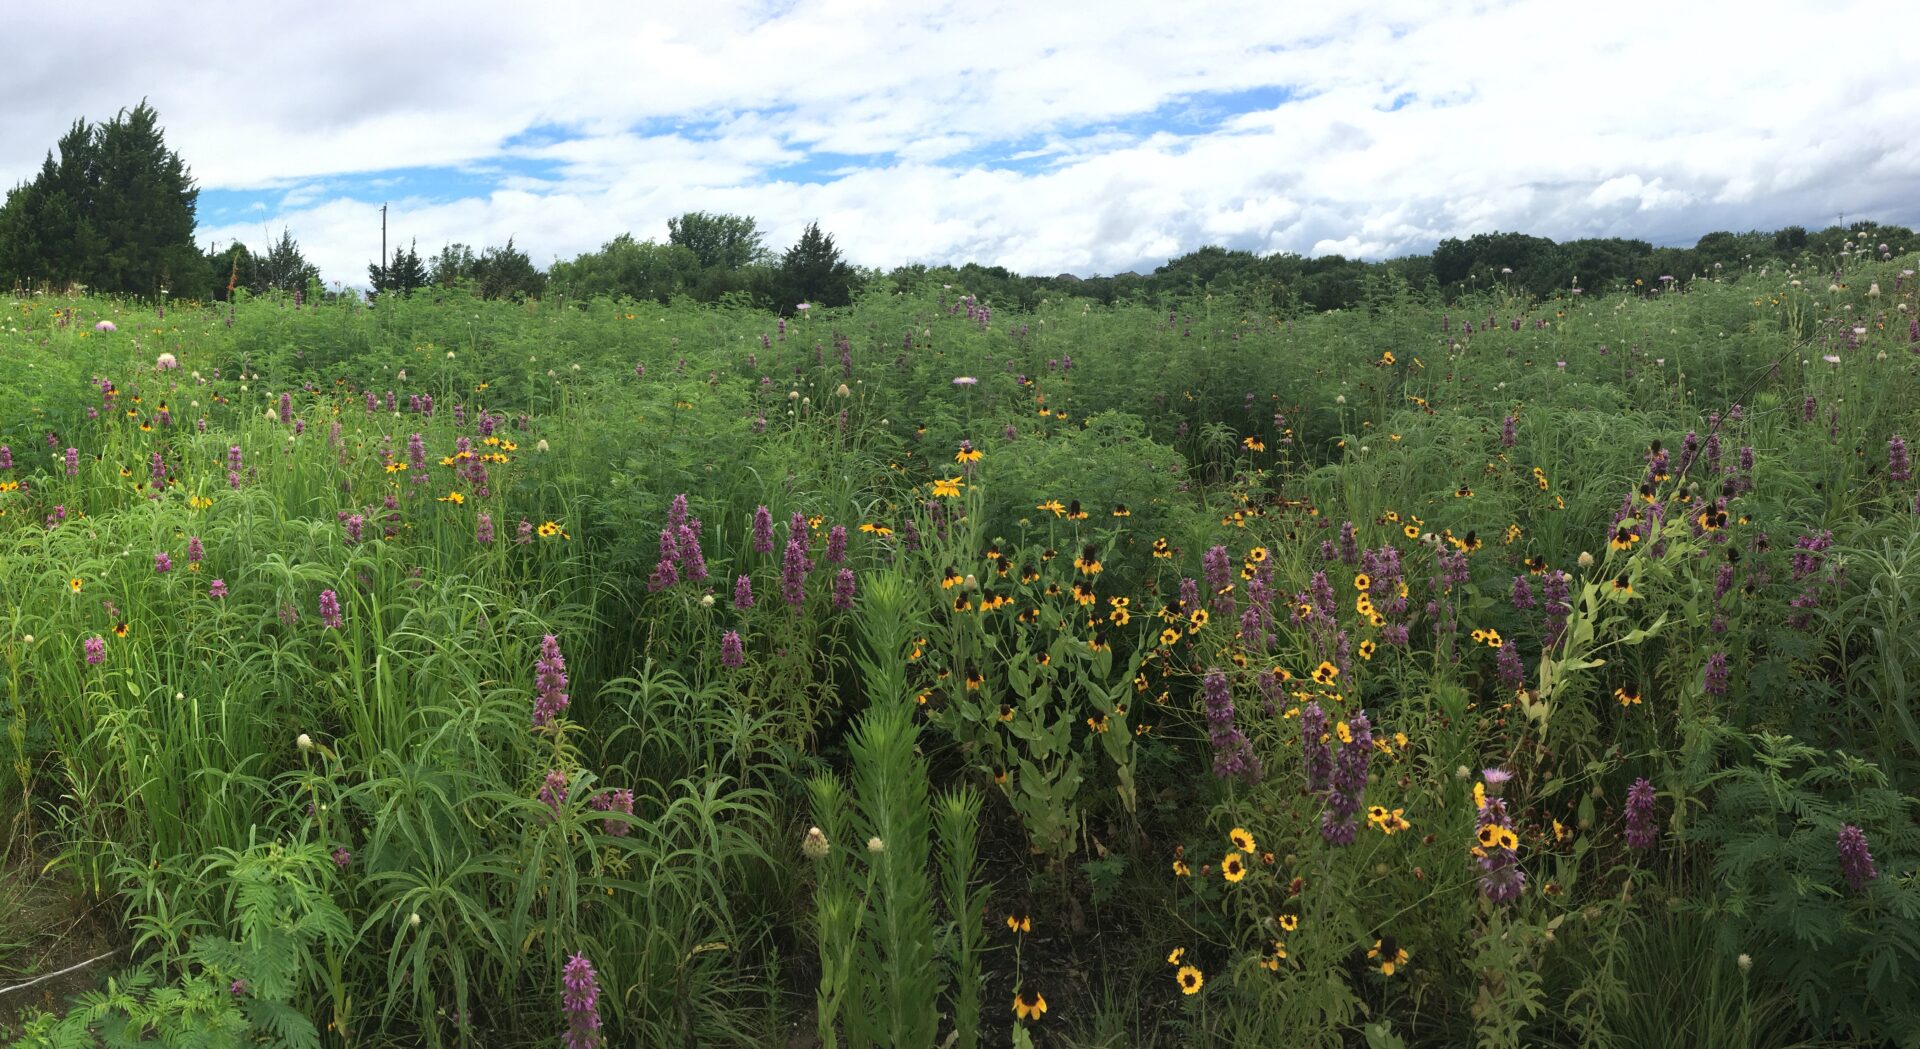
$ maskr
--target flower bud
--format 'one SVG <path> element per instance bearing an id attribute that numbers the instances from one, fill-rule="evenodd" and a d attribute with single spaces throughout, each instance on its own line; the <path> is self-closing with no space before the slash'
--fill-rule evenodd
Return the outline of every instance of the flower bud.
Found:
<path id="1" fill-rule="evenodd" d="M 297 748 L 302 751 L 309 751 L 313 749 L 314 745 L 312 739 L 309 734 L 302 733 L 297 736 L 296 743 Z"/>
<path id="2" fill-rule="evenodd" d="M 829 850 L 829 843 L 823 832 L 818 826 L 809 828 L 803 840 L 802 847 L 802 853 L 810 859 L 818 861 L 826 856 Z"/>

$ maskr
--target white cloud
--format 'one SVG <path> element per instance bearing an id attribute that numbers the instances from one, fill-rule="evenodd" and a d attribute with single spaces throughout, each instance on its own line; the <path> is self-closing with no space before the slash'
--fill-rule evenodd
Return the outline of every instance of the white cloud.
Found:
<path id="1" fill-rule="evenodd" d="M 1920 9 L 1870 0 L 1681 4 L 1646 12 L 1530 0 L 1465 5 L 1347 0 L 1288 8 L 1271 2 L 1034 4 L 999 1 L 905 5 L 882 0 L 630 5 L 598 0 L 538 19 L 497 0 L 449 17 L 423 6 L 354 4 L 297 22 L 260 4 L 197 8 L 198 21 L 134 3 L 93 5 L 83 76 L 69 48 L 17 48 L 0 74 L 0 181 L 25 179 L 74 116 L 102 117 L 146 95 L 205 188 L 285 191 L 244 225 L 202 230 L 202 239 L 255 238 L 286 224 L 330 278 L 359 282 L 378 249 L 378 209 L 344 195 L 398 168 L 454 168 L 485 188 L 455 201 L 433 200 L 414 178 L 394 184 L 390 228 L 432 250 L 447 241 L 520 244 L 541 263 L 590 249 L 621 231 L 664 237 L 666 217 L 693 208 L 753 213 L 781 244 L 816 217 L 863 264 L 975 260 L 1035 273 L 1140 269 L 1203 244 L 1372 256 L 1427 250 L 1438 238 L 1490 230 L 1687 240 L 1707 230 L 1824 222 L 1837 212 L 1918 223 L 1920 85 L 1860 39 L 1903 39 L 1920 29 Z M 21 39 L 68 39 L 75 14 L 49 8 L 15 12 Z M 1246 98 L 1292 98 L 1248 113 Z"/>

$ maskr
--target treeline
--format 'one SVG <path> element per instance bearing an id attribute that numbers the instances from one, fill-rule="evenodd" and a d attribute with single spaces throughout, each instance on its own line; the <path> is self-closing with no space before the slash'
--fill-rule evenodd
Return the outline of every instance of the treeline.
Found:
<path id="1" fill-rule="evenodd" d="M 1447 298 L 1498 286 L 1537 297 L 1648 285 L 1815 259 L 1830 262 L 1852 253 L 1888 256 L 1910 250 L 1914 231 L 1865 221 L 1812 232 L 1796 225 L 1772 232 L 1709 232 L 1690 248 L 1656 247 L 1643 239 L 1591 238 L 1562 242 L 1514 232 L 1443 239 L 1432 253 L 1379 261 L 1202 247 L 1149 272 L 1090 277 L 1021 275 L 998 266 L 909 265 L 884 272 L 851 267 L 830 234 L 811 223 L 792 246 L 775 251 L 753 217 L 692 211 L 669 220 L 665 243 L 624 234 L 544 272 L 512 241 L 478 250 L 457 242 L 423 258 L 413 242 L 368 267 L 368 284 L 376 295 L 465 285 L 482 297 L 731 302 L 788 313 L 800 302 L 845 306 L 859 293 L 938 280 L 1001 308 L 1027 308 L 1050 296 L 1165 303 L 1226 291 L 1278 313 L 1344 309 L 1364 302 L 1384 288 L 1403 288 Z M 318 269 L 306 260 L 289 230 L 260 254 L 237 242 L 203 252 L 193 240 L 197 191 L 182 159 L 165 145 L 155 112 L 144 102 L 101 125 L 77 120 L 33 179 L 12 189 L 0 209 L 0 285 L 20 290 L 84 288 L 108 294 L 225 300 L 240 290 L 320 293 Z"/>

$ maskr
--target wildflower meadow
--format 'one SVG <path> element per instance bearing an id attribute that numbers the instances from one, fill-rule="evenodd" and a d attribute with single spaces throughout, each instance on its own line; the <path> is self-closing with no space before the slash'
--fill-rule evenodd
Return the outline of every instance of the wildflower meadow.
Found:
<path id="1" fill-rule="evenodd" d="M 1908 443 L 1920 438 L 1920 290 L 1913 256 L 1878 249 L 1542 296 L 1500 285 L 1447 301 L 1381 276 L 1347 309 L 1279 315 L 1227 293 L 1156 305 L 1057 299 L 1005 310 L 962 287 L 905 278 L 871 282 L 851 306 L 770 312 L 721 303 L 480 299 L 458 288 L 358 298 L 236 292 L 232 304 L 16 296 L 0 321 L 0 1033 L 20 1045 L 1051 1047 L 1194 1046 L 1920 1046 L 1920 491 Z"/>

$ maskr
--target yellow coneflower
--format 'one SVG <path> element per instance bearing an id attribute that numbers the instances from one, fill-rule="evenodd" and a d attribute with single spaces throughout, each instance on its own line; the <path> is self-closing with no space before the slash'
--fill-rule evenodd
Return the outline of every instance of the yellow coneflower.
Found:
<path id="1" fill-rule="evenodd" d="M 1073 585 L 1072 595 L 1075 602 L 1083 606 L 1091 605 L 1097 602 L 1097 594 L 1092 587 L 1082 582 L 1076 581 Z"/>
<path id="2" fill-rule="evenodd" d="M 1100 574 L 1103 570 L 1103 565 L 1099 559 L 1097 551 L 1091 546 L 1087 546 L 1075 560 L 1074 565 L 1076 569 L 1084 574 L 1091 575 Z"/>
<path id="3" fill-rule="evenodd" d="M 1626 574 L 1622 573 L 1614 578 L 1612 582 L 1612 589 L 1617 592 L 1630 596 L 1632 593 L 1632 585 Z"/>
<path id="4" fill-rule="evenodd" d="M 962 583 L 964 578 L 954 567 L 949 566 L 942 575 L 941 584 L 943 589 L 949 589 Z"/>
<path id="5" fill-rule="evenodd" d="M 1018 1019 L 1028 1021 L 1037 1020 L 1044 1015 L 1048 1007 L 1044 997 L 1037 992 L 1021 992 L 1014 996 L 1012 1009 Z"/>
<path id="6" fill-rule="evenodd" d="M 1368 959 L 1377 961 L 1378 971 L 1384 976 L 1392 976 L 1398 968 L 1404 966 L 1410 957 L 1404 948 L 1400 948 L 1392 936 L 1382 936 L 1367 953 Z"/>
<path id="7" fill-rule="evenodd" d="M 1285 945 L 1282 941 L 1274 940 L 1266 950 L 1259 964 L 1270 971 L 1277 971 L 1281 960 L 1287 957 Z"/>
<path id="8" fill-rule="evenodd" d="M 1173 555 L 1170 545 L 1165 537 L 1159 537 L 1152 545 L 1152 556 L 1161 559 L 1170 559 Z"/>
<path id="9" fill-rule="evenodd" d="M 1630 526 L 1623 523 L 1616 530 L 1609 542 L 1611 549 L 1618 551 L 1631 549 L 1633 545 L 1640 541 L 1640 535 Z"/>
<path id="10" fill-rule="evenodd" d="M 1631 690 L 1624 687 L 1618 687 L 1613 694 L 1623 707 L 1627 707 L 1640 704 L 1643 700 L 1638 686 Z"/>
<path id="11" fill-rule="evenodd" d="M 1091 717 L 1086 718 L 1086 723 L 1091 731 L 1096 734 L 1103 734 L 1107 732 L 1110 726 L 1108 716 L 1103 714 L 1098 719 Z"/>
<path id="12" fill-rule="evenodd" d="M 963 443 L 955 454 L 955 463 L 968 464 L 980 462 L 983 453 L 978 449 L 973 447 L 968 443 Z"/>
<path id="13" fill-rule="evenodd" d="M 1112 512 L 1112 516 L 1119 518 L 1131 517 L 1131 510 L 1123 503 L 1115 504 Z"/>
<path id="14" fill-rule="evenodd" d="M 1178 970 L 1176 978 L 1184 994 L 1191 995 L 1198 993 L 1204 984 L 1204 975 L 1199 969 L 1191 965 L 1183 965 Z"/>
<path id="15" fill-rule="evenodd" d="M 116 637 L 123 639 L 127 637 L 130 631 L 130 626 L 126 621 L 121 621 L 113 628 L 113 632 Z"/>
<path id="16" fill-rule="evenodd" d="M 1010 931 L 1022 934 L 1031 932 L 1032 924 L 1031 917 L 1026 915 L 1017 916 L 1009 914 L 1006 919 L 1006 924 Z"/>

